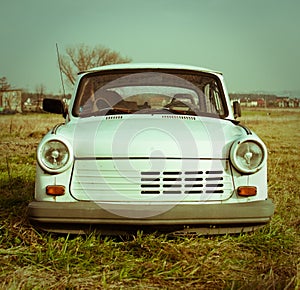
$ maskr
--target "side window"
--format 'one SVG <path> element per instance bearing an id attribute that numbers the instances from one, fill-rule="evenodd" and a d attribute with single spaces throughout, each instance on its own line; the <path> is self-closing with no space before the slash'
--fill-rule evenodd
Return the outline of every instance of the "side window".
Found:
<path id="1" fill-rule="evenodd" d="M 204 88 L 205 99 L 206 105 L 206 109 L 208 113 L 211 113 L 220 115 L 224 115 L 224 108 L 222 102 L 221 97 L 218 86 L 217 85 L 215 82 L 211 82 L 211 83 L 206 84 Z"/>

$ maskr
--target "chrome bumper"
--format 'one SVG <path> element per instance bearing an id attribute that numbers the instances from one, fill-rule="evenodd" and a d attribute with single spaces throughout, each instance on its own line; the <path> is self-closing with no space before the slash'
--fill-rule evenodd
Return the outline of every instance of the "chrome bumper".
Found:
<path id="1" fill-rule="evenodd" d="M 241 228 L 241 232 L 269 222 L 274 212 L 274 205 L 270 199 L 267 200 L 254 202 L 225 204 L 177 204 L 167 207 L 163 204 L 145 204 L 141 205 L 137 204 L 105 204 L 90 202 L 76 202 L 72 203 L 56 202 L 48 202 L 34 201 L 29 204 L 28 211 L 29 220 L 34 225 L 46 231 L 68 233 L 84 233 L 92 231 L 94 227 L 98 231 L 105 234 L 110 234 L 114 233 L 118 234 L 126 233 L 132 229 L 137 230 L 146 228 L 158 231 L 174 232 L 175 231 L 194 232 L 201 228 L 206 229 L 216 227 L 227 228 L 226 232 L 237 232 L 237 228 Z"/>

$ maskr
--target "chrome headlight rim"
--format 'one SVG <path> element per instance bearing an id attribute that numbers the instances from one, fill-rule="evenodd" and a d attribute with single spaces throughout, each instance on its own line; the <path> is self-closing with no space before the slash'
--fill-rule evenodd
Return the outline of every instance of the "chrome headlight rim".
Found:
<path id="1" fill-rule="evenodd" d="M 48 138 L 44 140 L 41 141 L 38 147 L 37 152 L 37 160 L 40 167 L 45 171 L 51 174 L 56 174 L 61 173 L 65 171 L 70 167 L 73 162 L 73 152 L 71 144 L 65 139 L 58 136 L 55 136 L 55 138 Z M 43 151 L 44 153 L 45 146 L 50 145 L 48 144 L 52 142 L 57 142 L 61 143 L 65 147 L 68 152 L 68 156 L 66 162 L 61 166 L 57 168 L 52 168 L 48 166 L 44 160 Z"/>
<path id="2" fill-rule="evenodd" d="M 260 139 L 253 137 L 246 136 L 241 138 L 240 138 L 233 142 L 233 143 L 230 150 L 230 160 L 235 169 L 239 172 L 243 174 L 253 174 L 259 171 L 266 164 L 267 156 L 267 150 L 265 145 Z M 241 165 L 239 161 L 237 160 L 238 150 L 246 143 L 253 143 L 259 147 L 261 151 L 262 155 L 262 157 L 258 165 L 251 169 Z"/>

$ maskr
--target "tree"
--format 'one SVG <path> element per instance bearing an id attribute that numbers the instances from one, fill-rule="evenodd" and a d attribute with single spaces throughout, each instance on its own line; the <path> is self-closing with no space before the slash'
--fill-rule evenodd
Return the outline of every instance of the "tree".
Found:
<path id="1" fill-rule="evenodd" d="M 10 89 L 11 86 L 10 85 L 8 82 L 6 77 L 2 77 L 1 79 L 0 77 L 0 91 L 4 91 Z"/>
<path id="2" fill-rule="evenodd" d="M 62 72 L 65 76 L 69 84 L 74 85 L 76 80 L 76 76 L 79 71 L 83 71 L 93 67 L 101 66 L 110 64 L 125 63 L 129 62 L 132 60 L 126 57 L 122 57 L 119 53 L 99 45 L 94 47 L 93 48 L 83 44 L 66 48 L 66 54 L 61 56 L 60 60 L 60 64 Z"/>

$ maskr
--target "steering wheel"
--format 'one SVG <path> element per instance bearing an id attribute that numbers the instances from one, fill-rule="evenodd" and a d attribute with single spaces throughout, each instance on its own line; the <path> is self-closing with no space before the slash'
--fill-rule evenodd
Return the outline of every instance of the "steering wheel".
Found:
<path id="1" fill-rule="evenodd" d="M 100 98 L 98 99 L 97 99 L 95 103 L 97 107 L 100 111 L 103 110 L 107 110 L 112 109 L 111 105 L 109 103 L 106 99 Z"/>

